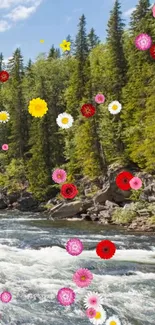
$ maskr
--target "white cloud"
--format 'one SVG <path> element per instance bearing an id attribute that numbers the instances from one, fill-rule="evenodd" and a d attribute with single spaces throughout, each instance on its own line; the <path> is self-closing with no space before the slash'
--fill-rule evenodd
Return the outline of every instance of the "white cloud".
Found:
<path id="1" fill-rule="evenodd" d="M 21 4 L 25 4 L 23 5 L 30 4 L 34 4 L 35 0 L 0 0 L 0 9 L 7 9 L 14 6 Z"/>
<path id="2" fill-rule="evenodd" d="M 129 9 L 122 14 L 126 17 L 130 17 L 130 15 L 134 12 L 136 8 L 134 7 L 133 7 Z"/>
<path id="3" fill-rule="evenodd" d="M 10 29 L 11 25 L 5 20 L 0 20 L 0 32 L 3 32 L 9 29 Z"/>
<path id="4" fill-rule="evenodd" d="M 9 60 L 13 58 L 11 55 L 10 57 L 6 58 L 3 59 L 3 64 L 6 65 L 7 65 Z"/>
<path id="5" fill-rule="evenodd" d="M 19 6 L 17 7 L 10 12 L 10 13 L 5 16 L 6 17 L 7 17 L 13 21 L 15 22 L 20 20 L 24 20 L 28 18 L 29 18 L 29 16 L 35 12 L 37 8 L 36 6 L 28 7 L 23 6 Z"/>

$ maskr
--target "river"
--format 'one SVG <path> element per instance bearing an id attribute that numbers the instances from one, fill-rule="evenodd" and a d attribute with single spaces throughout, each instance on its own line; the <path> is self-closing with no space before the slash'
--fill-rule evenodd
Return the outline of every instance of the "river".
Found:
<path id="1" fill-rule="evenodd" d="M 86 325 L 91 324 L 85 315 L 82 301 L 85 294 L 89 291 L 95 291 L 103 294 L 104 300 L 104 308 L 107 312 L 108 318 L 114 314 L 118 315 L 123 325 L 155 325 L 155 236 L 148 234 L 130 234 L 116 228 L 108 228 L 88 222 L 71 222 L 63 221 L 55 222 L 46 220 L 41 214 L 36 214 L 13 212 L 0 212 L 0 292 L 5 291 L 11 292 L 12 296 L 11 302 L 7 303 L 0 302 L 1 325 Z M 96 244 L 103 239 L 108 239 L 114 242 L 117 248 L 115 256 L 111 259 L 106 261 L 100 258 L 96 255 L 95 248 Z M 72 281 L 73 273 L 79 268 L 87 268 L 93 273 L 94 277 L 93 281 L 90 287 L 82 289 L 77 287 Z M 74 304 L 68 307 L 64 307 L 59 304 L 56 299 L 56 295 L 59 289 L 66 286 L 72 288 L 76 294 L 76 299 Z M 68 254 L 63 247 L 68 239 L 78 237 L 84 244 L 84 250 L 81 255 L 74 257 Z"/>

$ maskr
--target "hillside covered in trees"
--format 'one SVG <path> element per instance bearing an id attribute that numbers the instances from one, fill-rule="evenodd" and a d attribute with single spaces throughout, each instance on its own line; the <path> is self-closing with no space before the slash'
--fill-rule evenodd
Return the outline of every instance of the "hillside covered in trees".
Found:
<path id="1" fill-rule="evenodd" d="M 92 28 L 88 34 L 86 28 L 86 19 L 84 15 L 80 17 L 76 39 L 71 41 L 70 36 L 65 38 L 71 42 L 71 51 L 67 54 L 60 54 L 60 50 L 52 46 L 48 54 L 40 54 L 35 63 L 29 61 L 27 66 L 23 66 L 23 57 L 20 49 L 16 49 L 7 66 L 3 65 L 3 54 L 0 55 L 0 70 L 4 69 L 9 72 L 11 78 L 5 83 L 0 83 L 0 105 L 1 111 L 9 111 L 10 119 L 8 123 L 0 125 L 0 145 L 9 144 L 9 151 L 0 151 L 0 187 L 7 187 L 11 191 L 22 188 L 22 184 L 28 181 L 30 191 L 40 200 L 55 194 L 59 192 L 59 186 L 54 183 L 51 176 L 53 170 L 58 167 L 66 169 L 68 177 L 67 181 L 76 182 L 76 178 L 87 176 L 91 179 L 106 173 L 108 165 L 114 162 L 122 164 L 133 163 L 140 168 L 154 173 L 155 162 L 155 62 L 150 55 L 149 51 L 139 51 L 135 46 L 134 41 L 136 36 L 141 33 L 148 33 L 155 44 L 155 20 L 152 15 L 149 0 L 140 0 L 135 10 L 131 16 L 130 27 L 126 28 L 122 20 L 120 2 L 116 0 L 108 22 L 106 43 L 102 44 Z M 28 112 L 29 100 L 38 97 L 45 100 L 48 105 L 48 113 L 41 119 L 32 117 Z M 56 122 L 57 115 L 66 111 L 74 117 L 74 125 L 66 130 L 59 128 Z M 96 106 L 96 113 L 93 117 L 88 119 L 81 115 L 80 108 L 84 103 L 91 103 Z M 114 116 L 107 110 L 109 103 L 114 100 L 119 101 L 122 105 L 121 113 Z M 98 105 L 94 102 L 94 97 L 99 93 L 103 93 L 106 99 L 104 104 Z"/>

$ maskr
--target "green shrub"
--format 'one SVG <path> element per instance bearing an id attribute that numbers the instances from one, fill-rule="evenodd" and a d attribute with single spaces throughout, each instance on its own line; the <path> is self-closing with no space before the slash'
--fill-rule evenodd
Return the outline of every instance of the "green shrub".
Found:
<path id="1" fill-rule="evenodd" d="M 154 224 L 155 224 L 155 216 L 153 216 L 148 219 L 149 223 Z"/>
<path id="2" fill-rule="evenodd" d="M 113 212 L 112 216 L 112 220 L 116 222 L 117 223 L 123 223 L 123 224 L 132 222 L 132 220 L 136 218 L 137 214 L 135 210 L 132 210 L 128 208 L 124 209 L 122 208 L 118 208 Z"/>

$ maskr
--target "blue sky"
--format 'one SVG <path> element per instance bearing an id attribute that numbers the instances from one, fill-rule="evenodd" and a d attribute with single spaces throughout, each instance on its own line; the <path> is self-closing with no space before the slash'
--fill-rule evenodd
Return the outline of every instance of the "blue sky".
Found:
<path id="1" fill-rule="evenodd" d="M 17 47 L 21 48 L 25 63 L 30 57 L 33 61 L 40 52 L 48 52 L 53 43 L 57 48 L 62 41 L 69 34 L 73 37 L 76 35 L 79 18 L 84 12 L 87 22 L 87 32 L 93 27 L 102 41 L 104 41 L 106 36 L 106 27 L 109 17 L 109 13 L 114 4 L 114 0 L 36 0 L 0 0 L 0 50 L 3 54 L 5 59 L 11 57 L 13 52 Z M 123 16 L 127 23 L 128 23 L 131 14 L 139 0 L 121 0 Z M 42 38 L 45 43 L 39 43 Z"/>

